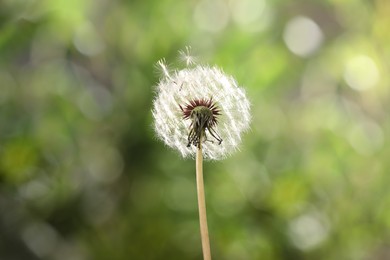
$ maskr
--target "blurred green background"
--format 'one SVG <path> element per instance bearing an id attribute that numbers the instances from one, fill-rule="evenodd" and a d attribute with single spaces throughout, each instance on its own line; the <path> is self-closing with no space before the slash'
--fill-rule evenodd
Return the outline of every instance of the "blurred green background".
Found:
<path id="1" fill-rule="evenodd" d="M 252 104 L 253 119 L 250 131 L 244 135 L 241 150 L 225 160 L 205 163 L 205 179 L 211 247 L 214 259 L 390 259 L 390 145 L 390 95 L 389 91 L 390 45 L 390 2 L 386 0 L 305 0 L 218 0 L 184 1 L 162 0 L 141 1 L 77 0 L 1 0 L 0 5 L 0 260 L 51 259 L 55 260 L 202 259 L 197 210 L 194 161 L 184 159 L 155 138 L 151 113 L 152 102 L 159 77 L 154 64 L 163 57 L 175 68 L 179 51 L 190 45 L 201 62 L 220 66 L 244 87 Z"/>

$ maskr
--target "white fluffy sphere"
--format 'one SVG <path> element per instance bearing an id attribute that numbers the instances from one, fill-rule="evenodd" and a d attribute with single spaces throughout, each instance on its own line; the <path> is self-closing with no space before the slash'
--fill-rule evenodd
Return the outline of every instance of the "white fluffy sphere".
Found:
<path id="1" fill-rule="evenodd" d="M 164 141 L 167 145 L 179 151 L 183 157 L 194 157 L 197 148 L 194 146 L 188 146 L 188 137 L 191 120 L 184 119 L 182 108 L 190 102 L 196 100 L 211 100 L 219 110 L 221 114 L 217 116 L 217 123 L 213 128 L 223 140 L 220 144 L 214 141 L 212 135 L 206 130 L 207 140 L 202 143 L 203 153 L 205 159 L 217 160 L 222 159 L 237 149 L 241 141 L 241 133 L 249 128 L 250 118 L 250 104 L 243 89 L 238 86 L 234 78 L 226 74 L 216 67 L 197 66 L 176 71 L 171 74 L 162 60 L 158 64 L 163 72 L 164 77 L 160 81 L 157 87 L 157 95 L 153 104 L 153 115 L 155 122 L 155 130 L 159 138 Z"/>

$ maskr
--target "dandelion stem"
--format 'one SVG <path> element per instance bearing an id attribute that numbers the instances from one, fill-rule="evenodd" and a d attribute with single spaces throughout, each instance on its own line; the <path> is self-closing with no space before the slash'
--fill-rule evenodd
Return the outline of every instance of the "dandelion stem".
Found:
<path id="1" fill-rule="evenodd" d="M 202 145 L 199 141 L 196 157 L 196 179 L 197 187 L 198 205 L 199 213 L 200 229 L 202 246 L 203 256 L 204 260 L 211 260 L 211 255 L 209 238 L 207 221 L 206 206 L 204 189 L 203 172 L 203 164 Z"/>

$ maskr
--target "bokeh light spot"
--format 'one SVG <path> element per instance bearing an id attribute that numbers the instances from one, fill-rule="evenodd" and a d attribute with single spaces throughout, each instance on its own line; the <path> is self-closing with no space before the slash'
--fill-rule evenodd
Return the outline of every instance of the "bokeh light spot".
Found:
<path id="1" fill-rule="evenodd" d="M 364 55 L 360 55 L 352 58 L 347 63 L 345 68 L 344 77 L 345 80 L 350 87 L 358 91 L 363 91 L 369 89 L 377 84 L 380 78 L 379 72 L 377 66 L 373 60 L 369 57 Z"/>
<path id="2" fill-rule="evenodd" d="M 96 31 L 91 23 L 85 22 L 77 28 L 76 32 L 74 36 L 74 44 L 78 51 L 83 54 L 87 56 L 93 56 L 100 53 L 104 48 L 104 44 L 101 38 Z"/>
<path id="3" fill-rule="evenodd" d="M 240 26 L 242 30 L 253 32 L 257 32 L 263 30 L 269 26 L 271 18 L 271 14 L 270 9 L 266 4 L 267 3 L 263 0 L 258 1 L 254 0 L 234 0 L 230 2 L 230 7 L 233 20 L 236 24 Z"/>
<path id="4" fill-rule="evenodd" d="M 227 6 L 225 2 L 220 0 L 212 1 L 202 0 L 204 1 L 199 2 L 194 12 L 194 18 L 195 22 L 200 29 L 211 32 L 216 32 L 221 31 L 227 26 L 229 19 L 229 11 Z"/>
<path id="5" fill-rule="evenodd" d="M 26 244 L 37 256 L 42 257 L 46 257 L 51 254 L 57 245 L 59 238 L 57 233 L 51 226 L 47 224 L 42 222 L 43 223 L 34 223 L 26 227 L 22 235 L 23 239 Z"/>
<path id="6" fill-rule="evenodd" d="M 289 229 L 289 234 L 292 241 L 294 245 L 303 250 L 309 250 L 314 248 L 324 241 L 328 235 L 328 229 L 319 213 L 308 213 L 298 217 L 290 222 Z"/>
<path id="7" fill-rule="evenodd" d="M 288 22 L 285 28 L 283 37 L 286 45 L 290 51 L 299 56 L 303 57 L 307 57 L 317 51 L 321 45 L 323 40 L 323 34 L 319 26 L 311 19 L 306 17 L 299 16 L 295 17 Z"/>

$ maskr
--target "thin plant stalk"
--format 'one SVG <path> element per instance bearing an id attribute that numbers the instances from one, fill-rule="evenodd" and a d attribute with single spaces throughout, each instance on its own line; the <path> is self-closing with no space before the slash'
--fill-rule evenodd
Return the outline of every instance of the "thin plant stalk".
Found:
<path id="1" fill-rule="evenodd" d="M 211 260 L 211 254 L 209 238 L 207 220 L 206 207 L 204 187 L 203 174 L 203 159 L 201 142 L 199 142 L 197 151 L 196 156 L 196 181 L 197 185 L 198 207 L 199 213 L 200 229 L 202 246 L 203 256 L 204 260 Z"/>

